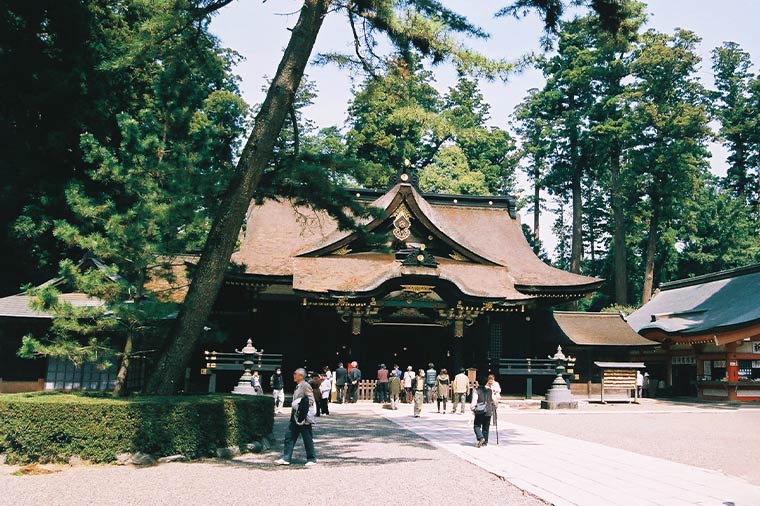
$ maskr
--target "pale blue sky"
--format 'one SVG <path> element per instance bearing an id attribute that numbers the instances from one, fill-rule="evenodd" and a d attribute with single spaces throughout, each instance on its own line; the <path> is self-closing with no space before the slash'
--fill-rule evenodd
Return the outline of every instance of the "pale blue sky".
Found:
<path id="1" fill-rule="evenodd" d="M 261 101 L 265 75 L 273 76 L 290 33 L 286 28 L 294 26 L 301 0 L 238 0 L 223 9 L 213 20 L 211 28 L 225 46 L 235 50 L 245 58 L 235 69 L 242 79 L 241 86 L 244 97 L 251 105 Z M 737 42 L 750 53 L 756 66 L 760 63 L 760 38 L 758 34 L 760 15 L 760 0 L 651 0 L 648 4 L 649 20 L 647 26 L 661 31 L 672 32 L 675 27 L 690 29 L 703 38 L 698 52 L 703 59 L 699 76 L 706 85 L 711 85 L 710 50 L 728 39 Z M 444 1 L 450 7 L 464 14 L 491 34 L 490 40 L 471 40 L 473 47 L 492 57 L 515 59 L 528 52 L 540 50 L 541 23 L 535 15 L 519 20 L 511 18 L 493 18 L 492 13 L 511 1 L 465 0 Z M 306 72 L 317 83 L 319 94 L 314 105 L 305 112 L 319 126 L 344 125 L 347 105 L 352 96 L 352 81 L 347 73 L 334 67 L 310 67 Z M 531 70 L 511 78 L 508 83 L 496 82 L 482 84 L 482 90 L 491 107 L 493 125 L 507 128 L 511 113 L 530 88 L 543 86 L 543 79 L 539 71 Z M 343 16 L 333 14 L 327 18 L 318 39 L 315 52 L 328 51 L 351 52 L 351 35 Z M 438 87 L 443 90 L 454 83 L 456 76 L 450 67 L 445 64 L 434 68 Z M 725 154 L 721 146 L 713 145 L 712 170 L 719 174 L 725 173 Z M 548 251 L 553 251 L 555 240 L 547 236 L 553 217 L 551 213 L 544 213 L 542 238 Z M 518 191 L 527 189 L 527 183 L 523 180 Z"/>

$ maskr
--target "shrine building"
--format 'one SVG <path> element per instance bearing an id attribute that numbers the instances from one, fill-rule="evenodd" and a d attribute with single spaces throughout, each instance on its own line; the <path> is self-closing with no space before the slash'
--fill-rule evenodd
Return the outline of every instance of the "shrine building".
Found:
<path id="1" fill-rule="evenodd" d="M 665 283 L 652 300 L 627 318 L 628 323 L 644 337 L 662 343 L 659 347 L 632 358 L 646 362 L 647 370 L 660 372 L 672 394 L 695 396 L 709 400 L 760 401 L 760 263 L 751 266 Z"/>
<path id="2" fill-rule="evenodd" d="M 543 357 L 556 350 L 557 341 L 547 342 L 541 334 L 551 317 L 551 307 L 577 300 L 599 288 L 604 281 L 553 268 L 537 258 L 524 236 L 513 196 L 473 196 L 420 193 L 413 174 L 401 172 L 387 191 L 351 190 L 357 200 L 380 210 L 379 217 L 362 223 L 368 231 L 388 238 L 380 247 L 368 247 L 357 232 L 339 230 L 336 221 L 327 214 L 283 200 L 269 200 L 251 205 L 233 260 L 240 268 L 228 274 L 217 302 L 210 325 L 218 325 L 235 344 L 250 336 L 258 348 L 285 355 L 285 369 L 303 365 L 312 369 L 356 359 L 366 371 L 374 373 L 378 364 L 424 367 L 431 361 L 438 368 L 477 367 L 480 371 L 497 370 L 500 357 Z"/>

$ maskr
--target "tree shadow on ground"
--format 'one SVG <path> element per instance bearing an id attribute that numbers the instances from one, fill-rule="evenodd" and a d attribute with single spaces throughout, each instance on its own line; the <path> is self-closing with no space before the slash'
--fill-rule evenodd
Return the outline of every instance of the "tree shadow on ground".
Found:
<path id="1" fill-rule="evenodd" d="M 421 437 L 377 415 L 341 413 L 319 418 L 313 429 L 316 450 L 319 462 L 332 466 L 380 465 L 435 460 L 428 452 L 438 449 Z M 273 465 L 273 461 L 279 457 L 290 418 L 284 414 L 276 417 L 274 431 L 275 443 L 269 451 L 258 454 L 248 454 L 232 460 L 216 460 L 217 465 L 255 468 L 264 470 L 285 469 Z M 416 457 L 381 457 L 367 454 L 369 448 L 373 454 L 394 453 L 382 450 L 384 445 L 401 446 L 423 451 Z M 300 437 L 295 448 L 292 468 L 299 469 L 299 462 L 305 462 L 302 439 Z"/>

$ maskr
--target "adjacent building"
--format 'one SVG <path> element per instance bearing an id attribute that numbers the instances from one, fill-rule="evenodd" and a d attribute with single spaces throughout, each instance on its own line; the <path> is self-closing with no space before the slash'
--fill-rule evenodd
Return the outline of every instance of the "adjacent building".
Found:
<path id="1" fill-rule="evenodd" d="M 647 363 L 647 367 L 661 370 L 674 394 L 697 396 L 704 399 L 750 401 L 760 400 L 760 264 L 747 267 L 724 271 L 663 284 L 654 298 L 640 309 L 628 317 L 628 321 L 635 330 L 648 339 L 661 343 L 660 347 L 638 357 Z"/>

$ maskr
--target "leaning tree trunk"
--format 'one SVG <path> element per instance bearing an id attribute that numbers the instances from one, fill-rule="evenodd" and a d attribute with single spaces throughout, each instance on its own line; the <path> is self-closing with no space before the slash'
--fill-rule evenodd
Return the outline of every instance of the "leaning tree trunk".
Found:
<path id="1" fill-rule="evenodd" d="M 613 238 L 614 270 L 615 302 L 620 305 L 626 305 L 628 288 L 627 283 L 627 265 L 626 234 L 624 218 L 624 211 L 622 191 L 621 168 L 620 151 L 613 148 L 610 158 L 611 174 L 611 203 L 614 226 Z"/>
<path id="2" fill-rule="evenodd" d="M 642 304 L 646 304 L 651 299 L 653 290 L 654 264 L 656 249 L 658 239 L 659 217 L 658 202 L 653 198 L 652 203 L 653 207 L 652 216 L 650 220 L 647 247 L 646 252 L 642 298 Z"/>
<path id="3" fill-rule="evenodd" d="M 148 386 L 150 392 L 158 394 L 172 394 L 177 391 L 193 350 L 207 320 L 222 283 L 247 209 L 252 199 L 264 169 L 270 161 L 275 143 L 289 111 L 331 0 L 304 0 L 300 14 L 273 80 L 259 112 L 256 116 L 253 130 L 244 148 L 232 179 L 221 202 L 205 244 L 204 250 L 194 271 L 191 283 L 180 313 L 168 336 L 168 345 L 160 358 Z"/>
<path id="4" fill-rule="evenodd" d="M 133 333 L 130 329 L 128 332 L 123 352 L 123 356 L 117 375 L 112 392 L 113 397 L 117 397 L 123 395 L 132 354 L 134 345 Z"/>

